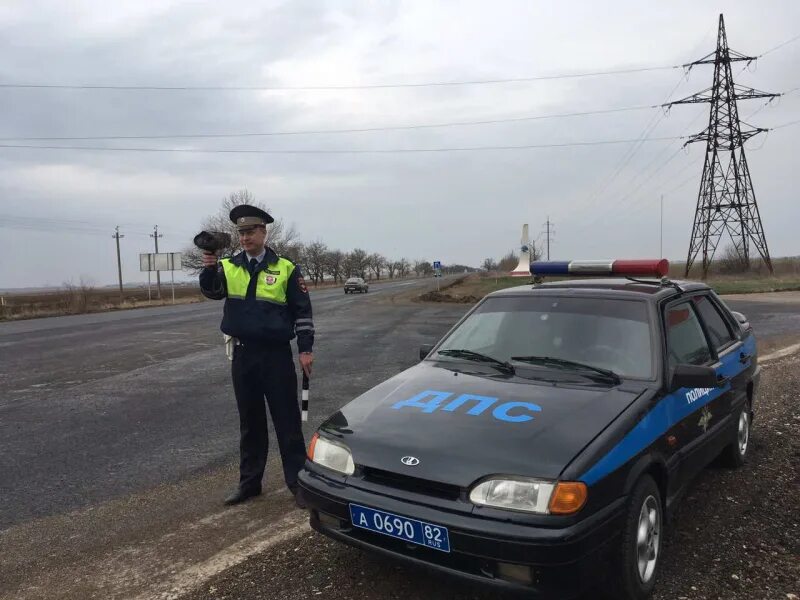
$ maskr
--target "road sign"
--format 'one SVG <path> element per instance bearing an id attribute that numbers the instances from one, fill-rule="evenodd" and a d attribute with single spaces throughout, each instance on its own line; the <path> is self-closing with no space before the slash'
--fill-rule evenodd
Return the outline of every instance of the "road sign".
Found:
<path id="1" fill-rule="evenodd" d="M 175 302 L 174 281 L 174 270 L 182 270 L 182 254 L 178 252 L 176 253 L 140 253 L 140 271 L 144 271 L 148 272 L 148 300 L 151 300 L 150 285 L 150 272 L 172 271 L 172 297 L 173 303 Z"/>
<path id="2" fill-rule="evenodd" d="M 433 268 L 436 269 L 441 269 L 441 262 L 439 261 L 434 261 L 433 264 Z"/>
<path id="3" fill-rule="evenodd" d="M 144 253 L 140 254 L 140 271 L 166 271 L 181 270 L 182 254 L 178 253 Z"/>

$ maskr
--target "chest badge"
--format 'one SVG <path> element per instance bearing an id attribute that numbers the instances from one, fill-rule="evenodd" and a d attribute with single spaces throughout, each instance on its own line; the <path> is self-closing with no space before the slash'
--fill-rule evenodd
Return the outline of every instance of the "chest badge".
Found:
<path id="1" fill-rule="evenodd" d="M 267 285 L 271 285 L 273 284 L 277 281 L 277 277 L 274 277 L 276 276 L 270 274 L 266 274 L 264 278 L 264 280 Z"/>

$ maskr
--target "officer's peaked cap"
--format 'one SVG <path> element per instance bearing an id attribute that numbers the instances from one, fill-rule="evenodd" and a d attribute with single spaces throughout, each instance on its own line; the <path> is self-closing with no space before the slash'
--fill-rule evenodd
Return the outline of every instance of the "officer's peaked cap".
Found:
<path id="1" fill-rule="evenodd" d="M 230 219 L 236 225 L 239 230 L 245 229 L 260 225 L 265 225 L 274 222 L 274 218 L 265 211 L 255 206 L 244 204 L 234 207 L 230 212 Z"/>

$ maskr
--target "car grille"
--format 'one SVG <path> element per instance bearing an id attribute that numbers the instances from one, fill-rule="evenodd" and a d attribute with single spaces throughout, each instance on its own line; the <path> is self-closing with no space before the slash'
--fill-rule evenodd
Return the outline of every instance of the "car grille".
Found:
<path id="1" fill-rule="evenodd" d="M 370 467 L 363 467 L 364 480 L 370 482 L 384 486 L 429 496 L 447 499 L 456 500 L 460 498 L 461 488 L 458 486 L 404 475 Z"/>

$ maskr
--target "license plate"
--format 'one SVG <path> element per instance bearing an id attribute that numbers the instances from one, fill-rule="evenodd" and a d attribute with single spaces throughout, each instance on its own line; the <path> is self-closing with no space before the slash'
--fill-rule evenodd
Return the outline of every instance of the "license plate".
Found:
<path id="1" fill-rule="evenodd" d="M 450 552 L 448 530 L 444 527 L 355 504 L 349 505 L 352 524 L 357 527 L 413 543 L 445 552 Z"/>

